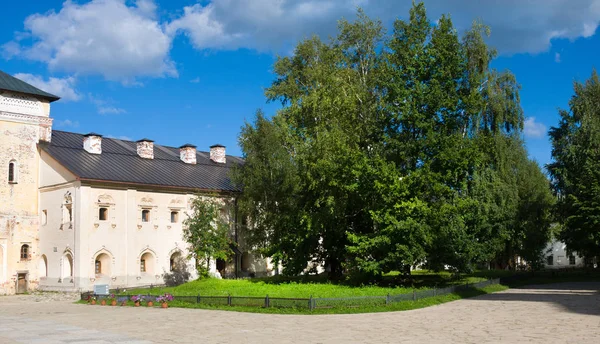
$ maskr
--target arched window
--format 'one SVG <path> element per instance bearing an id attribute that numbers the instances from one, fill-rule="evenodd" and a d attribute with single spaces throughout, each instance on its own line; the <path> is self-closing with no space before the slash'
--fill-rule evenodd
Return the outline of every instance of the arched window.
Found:
<path id="1" fill-rule="evenodd" d="M 65 278 L 74 276 L 73 275 L 73 258 L 71 254 L 69 253 L 65 253 L 62 258 L 62 265 L 61 278 Z"/>
<path id="2" fill-rule="evenodd" d="M 25 244 L 21 246 L 20 257 L 21 260 L 25 260 L 29 259 L 29 245 L 27 244 Z"/>
<path id="3" fill-rule="evenodd" d="M 182 264 L 185 264 L 182 258 L 181 252 L 177 251 L 171 255 L 170 260 L 170 271 L 173 272 L 173 271 L 177 271 L 183 268 Z"/>
<path id="4" fill-rule="evenodd" d="M 108 208 L 102 207 L 100 208 L 99 209 L 99 220 L 102 221 L 106 221 L 108 218 Z"/>
<path id="5" fill-rule="evenodd" d="M 153 273 L 153 256 L 150 252 L 146 252 L 141 256 L 140 261 L 140 272 L 145 273 Z"/>
<path id="6" fill-rule="evenodd" d="M 101 274 L 102 272 L 102 264 L 100 260 L 98 259 L 96 259 L 95 262 L 95 274 Z"/>
<path id="7" fill-rule="evenodd" d="M 40 277 L 47 277 L 47 265 L 48 267 L 47 259 L 46 255 L 42 255 L 39 262 L 39 266 L 38 268 Z"/>
<path id="8" fill-rule="evenodd" d="M 11 183 L 17 183 L 17 176 L 18 172 L 17 169 L 17 165 L 16 161 L 13 160 L 9 162 L 8 169 L 8 182 Z"/>
<path id="9" fill-rule="evenodd" d="M 111 257 L 107 256 L 109 255 L 105 253 L 101 253 L 96 256 L 94 264 L 94 268 L 96 276 L 96 277 L 109 276 L 111 275 Z"/>

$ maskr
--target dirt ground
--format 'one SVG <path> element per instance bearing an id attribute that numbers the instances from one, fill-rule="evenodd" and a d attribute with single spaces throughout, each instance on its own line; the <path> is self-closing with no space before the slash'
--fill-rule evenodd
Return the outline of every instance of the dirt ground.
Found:
<path id="1" fill-rule="evenodd" d="M 38 295 L 0 297 L 0 343 L 84 343 L 88 344 L 111 343 L 314 343 L 550 343 L 600 343 L 600 283 L 563 283 L 515 289 L 412 311 L 345 315 L 275 315 L 172 308 L 171 309 L 95 306 L 73 304 L 69 296 L 52 298 Z"/>

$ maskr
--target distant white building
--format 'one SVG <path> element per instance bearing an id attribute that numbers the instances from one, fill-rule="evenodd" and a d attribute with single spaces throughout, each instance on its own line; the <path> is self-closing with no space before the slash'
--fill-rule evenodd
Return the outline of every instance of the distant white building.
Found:
<path id="1" fill-rule="evenodd" d="M 579 256 L 576 253 L 569 255 L 566 250 L 566 244 L 557 240 L 552 240 L 547 246 L 545 250 L 545 268 L 550 269 L 559 269 L 564 268 L 583 267 L 584 265 L 584 258 Z"/>

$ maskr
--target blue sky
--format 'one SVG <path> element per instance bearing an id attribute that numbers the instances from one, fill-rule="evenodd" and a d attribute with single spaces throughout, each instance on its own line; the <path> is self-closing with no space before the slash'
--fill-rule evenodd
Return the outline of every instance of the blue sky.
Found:
<path id="1" fill-rule="evenodd" d="M 326 37 L 335 33 L 336 20 L 342 17 L 352 19 L 357 5 L 363 7 L 368 14 L 380 18 L 388 26 L 395 17 L 406 18 L 411 0 L 265 0 L 259 1 L 231 0 L 195 1 L 109 0 L 73 1 L 33 0 L 24 5 L 17 2 L 5 5 L 0 23 L 0 69 L 63 98 L 52 105 L 51 115 L 55 120 L 54 129 L 86 133 L 92 131 L 105 135 L 135 140 L 146 136 L 161 144 L 176 146 L 193 142 L 203 151 L 216 142 L 226 145 L 229 154 L 241 155 L 236 136 L 245 120 L 251 120 L 258 107 L 273 115 L 279 105 L 266 103 L 263 92 L 274 78 L 271 69 L 276 56 L 289 54 L 297 41 L 313 34 Z M 574 80 L 582 81 L 589 77 L 600 53 L 600 39 L 596 33 L 600 15 L 600 0 L 510 0 L 500 1 L 460 0 L 425 0 L 428 13 L 434 21 L 441 13 L 450 13 L 457 28 L 462 31 L 477 17 L 492 27 L 490 43 L 498 48 L 500 55 L 493 63 L 494 68 L 513 70 L 522 86 L 521 99 L 526 119 L 525 137 L 531 157 L 544 165 L 551 160 L 547 129 L 558 122 L 557 108 L 567 108 Z"/>

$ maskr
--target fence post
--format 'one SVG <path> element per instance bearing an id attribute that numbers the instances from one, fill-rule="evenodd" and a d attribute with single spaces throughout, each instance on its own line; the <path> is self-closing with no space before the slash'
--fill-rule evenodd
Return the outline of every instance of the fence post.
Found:
<path id="1" fill-rule="evenodd" d="M 265 300 L 265 307 L 268 308 L 270 307 L 270 302 L 268 294 L 267 293 Z"/>
<path id="2" fill-rule="evenodd" d="M 200 303 L 200 294 L 198 294 L 196 299 L 196 303 Z"/>
<path id="3" fill-rule="evenodd" d="M 228 295 L 228 300 L 227 298 L 228 306 L 231 306 L 231 299 L 232 301 L 231 295 Z"/>
<path id="4" fill-rule="evenodd" d="M 386 305 L 389 305 L 390 303 L 390 294 L 388 293 L 386 297 Z"/>
<path id="5" fill-rule="evenodd" d="M 433 289 L 434 297 L 437 296 L 437 292 L 435 284 Z"/>
<path id="6" fill-rule="evenodd" d="M 309 310 L 312 311 L 314 307 L 313 304 L 313 299 L 312 295 L 310 295 L 309 304 Z"/>
<path id="7" fill-rule="evenodd" d="M 416 293 L 414 289 L 413 290 L 413 301 L 416 301 Z"/>

